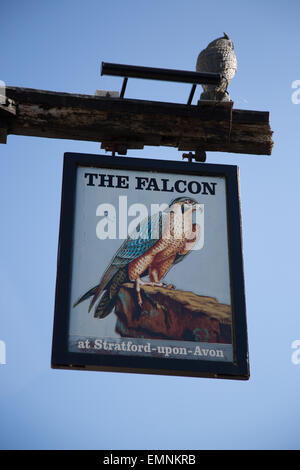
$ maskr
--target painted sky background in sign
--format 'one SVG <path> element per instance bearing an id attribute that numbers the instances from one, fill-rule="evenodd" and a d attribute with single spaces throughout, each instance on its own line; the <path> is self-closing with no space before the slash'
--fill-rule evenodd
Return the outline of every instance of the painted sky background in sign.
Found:
<path id="1" fill-rule="evenodd" d="M 299 60 L 299 1 L 270 0 L 246 2 L 234 1 L 209 3 L 192 0 L 136 1 L 56 0 L 49 2 L 11 0 L 2 2 L 0 39 L 2 46 L 0 80 L 11 86 L 89 94 L 98 89 L 121 90 L 122 78 L 100 76 L 101 61 L 179 69 L 194 70 L 198 53 L 212 40 L 226 32 L 234 41 L 239 69 L 229 88 L 235 108 L 269 111 L 275 144 L 272 157 L 208 153 L 208 163 L 236 164 L 240 167 L 244 256 L 251 377 L 248 382 L 125 374 L 51 370 L 50 365 L 63 154 L 67 152 L 100 153 L 99 144 L 14 136 L 8 137 L 8 144 L 0 146 L 1 253 L 0 340 L 6 347 L 6 364 L 0 364 L 0 447 L 4 449 L 243 449 L 299 449 L 299 405 L 300 366 L 292 363 L 292 342 L 300 339 L 299 298 L 299 201 L 299 134 L 300 104 L 292 103 L 292 82 L 300 79 Z M 128 83 L 126 97 L 185 103 L 189 97 L 190 85 L 131 79 Z M 130 151 L 128 155 L 181 160 L 181 153 L 173 149 L 149 147 L 142 151 Z M 194 104 L 201 91 L 198 86 Z"/>

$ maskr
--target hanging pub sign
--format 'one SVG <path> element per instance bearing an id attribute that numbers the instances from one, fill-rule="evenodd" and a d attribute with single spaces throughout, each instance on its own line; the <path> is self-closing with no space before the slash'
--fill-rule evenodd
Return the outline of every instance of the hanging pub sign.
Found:
<path id="1" fill-rule="evenodd" d="M 168 161 L 79 154 L 65 154 L 64 161 L 61 214 L 52 356 L 52 367 L 172 375 L 248 379 L 249 374 L 238 180 L 238 168 L 234 165 L 197 164 Z"/>

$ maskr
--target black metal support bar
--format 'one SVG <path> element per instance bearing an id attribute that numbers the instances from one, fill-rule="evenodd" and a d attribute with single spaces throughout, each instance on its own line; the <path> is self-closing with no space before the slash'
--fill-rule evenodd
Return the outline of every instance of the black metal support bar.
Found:
<path id="1" fill-rule="evenodd" d="M 123 81 L 122 88 L 120 94 L 120 98 L 123 98 L 125 93 L 126 88 L 128 79 L 126 76 Z"/>
<path id="2" fill-rule="evenodd" d="M 187 104 L 190 105 L 192 102 L 196 88 L 197 85 L 195 84 L 193 84 L 192 89 L 191 89 Z"/>
<path id="3" fill-rule="evenodd" d="M 102 62 L 101 75 L 106 75 L 147 79 L 176 82 L 198 84 L 212 84 L 216 85 L 220 83 L 221 78 L 221 74 L 195 72 L 189 71 L 169 69 L 155 68 L 151 67 L 135 66 Z"/>

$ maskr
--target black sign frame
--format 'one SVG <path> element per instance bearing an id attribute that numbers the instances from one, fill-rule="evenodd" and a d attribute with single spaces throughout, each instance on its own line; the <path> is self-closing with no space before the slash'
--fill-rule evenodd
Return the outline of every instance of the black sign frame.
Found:
<path id="1" fill-rule="evenodd" d="M 53 332 L 51 367 L 55 369 L 97 370 L 104 371 L 183 376 L 235 379 L 248 380 L 250 376 L 248 354 L 248 345 L 244 280 L 239 184 L 239 172 L 237 166 L 229 165 L 188 163 L 164 160 L 133 158 L 74 153 L 65 153 L 64 158 L 58 254 L 54 321 Z M 70 352 L 68 348 L 69 314 L 71 277 L 72 269 L 72 251 L 74 231 L 75 196 L 77 168 L 81 166 L 102 169 L 114 169 L 146 171 L 183 175 L 210 176 L 220 176 L 226 179 L 226 192 L 227 222 L 229 253 L 231 299 L 232 311 L 232 341 L 234 352 L 234 358 L 232 362 L 223 362 L 213 361 L 149 357 L 79 353 Z"/>

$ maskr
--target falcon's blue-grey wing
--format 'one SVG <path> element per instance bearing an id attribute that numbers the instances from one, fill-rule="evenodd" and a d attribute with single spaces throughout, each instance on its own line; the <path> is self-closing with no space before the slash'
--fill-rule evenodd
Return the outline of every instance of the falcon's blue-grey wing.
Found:
<path id="1" fill-rule="evenodd" d="M 157 212 L 157 213 L 142 220 L 133 232 L 129 234 L 127 238 L 120 247 L 112 259 L 109 265 L 105 271 L 97 287 L 90 290 L 93 296 L 89 309 L 91 309 L 99 296 L 106 288 L 121 268 L 126 268 L 129 263 L 145 253 L 156 243 L 159 237 L 161 237 L 164 225 L 169 219 L 167 213 L 163 212 Z M 87 299 L 85 295 L 84 300 Z M 79 298 L 78 304 L 81 300 Z"/>
<path id="2" fill-rule="evenodd" d="M 166 213 L 159 212 L 151 216 L 150 216 L 139 223 L 134 231 L 129 234 L 127 238 L 120 247 L 111 261 L 111 266 L 117 266 L 126 265 L 143 254 L 155 244 L 162 234 L 163 221 L 164 223 L 168 217 Z"/>

